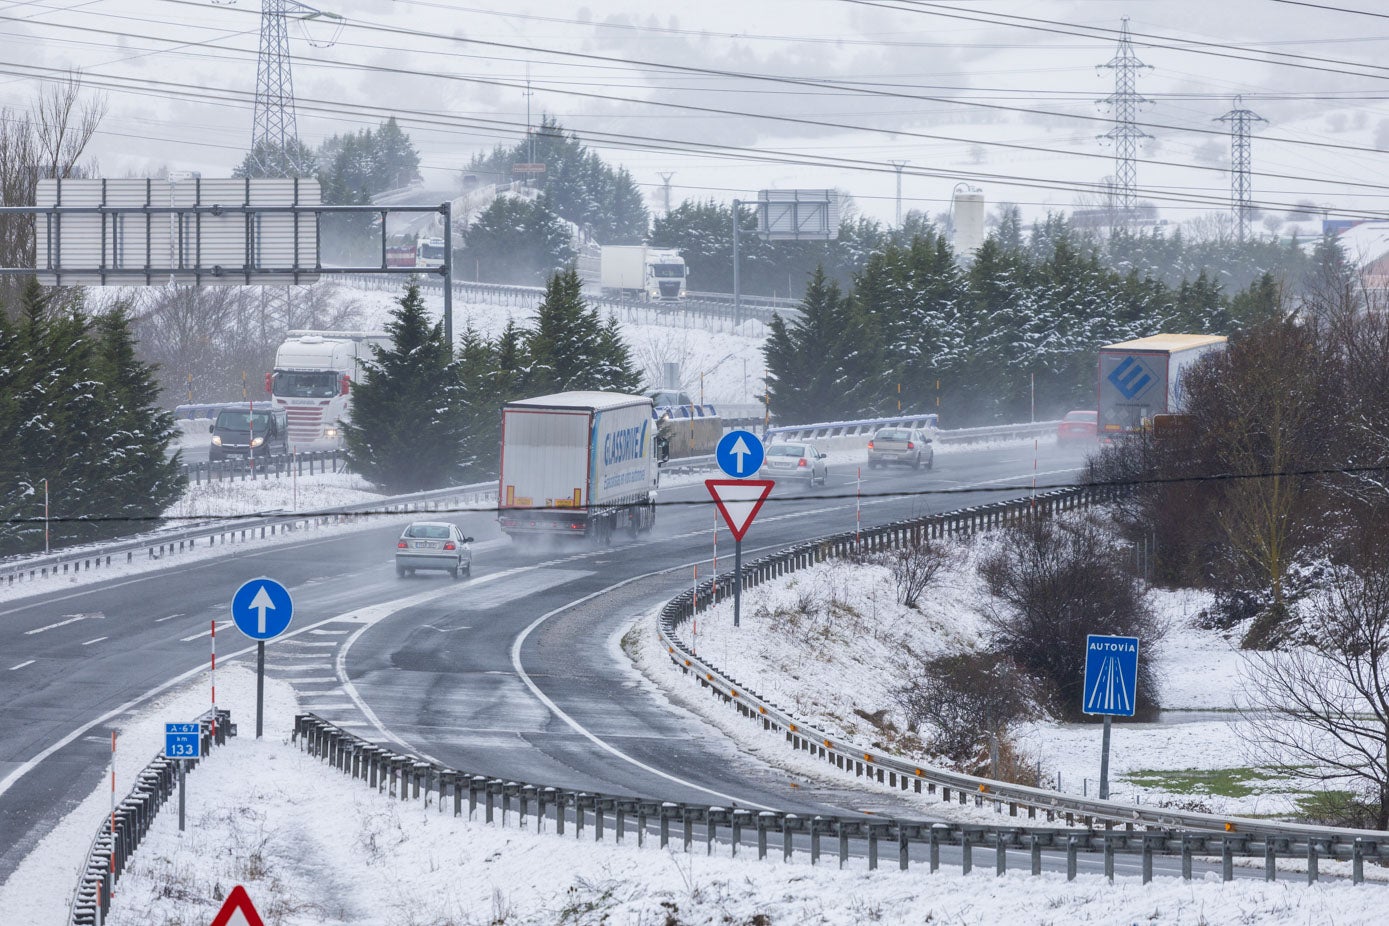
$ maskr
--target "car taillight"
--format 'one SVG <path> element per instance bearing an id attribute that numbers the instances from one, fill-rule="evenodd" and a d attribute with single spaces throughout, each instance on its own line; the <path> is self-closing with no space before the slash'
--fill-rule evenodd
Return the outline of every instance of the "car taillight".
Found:
<path id="1" fill-rule="evenodd" d="M 573 522 L 569 525 L 572 530 L 582 530 L 584 526 L 582 522 Z"/>
<path id="2" fill-rule="evenodd" d="M 803 467 L 807 466 L 807 461 L 805 458 L 801 458 L 798 462 L 798 467 Z"/>
<path id="3" fill-rule="evenodd" d="M 868 443 L 867 447 L 869 450 L 873 450 L 875 445 L 874 446 L 874 441 L 870 440 Z"/>
<path id="4" fill-rule="evenodd" d="M 915 445 L 913 441 L 908 441 L 907 445 L 907 449 L 911 450 L 915 449 Z"/>
<path id="5" fill-rule="evenodd" d="M 456 550 L 456 545 L 451 541 L 445 543 L 443 549 L 449 551 Z"/>
<path id="6" fill-rule="evenodd" d="M 403 540 L 400 540 L 397 545 L 398 549 L 404 549 L 408 548 L 407 542 Z"/>

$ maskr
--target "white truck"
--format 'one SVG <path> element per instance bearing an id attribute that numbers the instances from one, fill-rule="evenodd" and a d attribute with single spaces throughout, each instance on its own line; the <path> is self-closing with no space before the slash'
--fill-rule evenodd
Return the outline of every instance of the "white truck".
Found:
<path id="1" fill-rule="evenodd" d="M 266 374 L 266 390 L 275 406 L 285 408 L 288 418 L 290 451 L 334 450 L 343 447 L 342 424 L 350 418 L 350 385 L 362 379 L 364 362 L 372 360 L 371 345 L 386 346 L 391 342 L 388 334 L 369 332 L 292 330 L 277 350 L 273 372 Z"/>
<path id="2" fill-rule="evenodd" d="M 642 245 L 634 246 L 605 246 L 600 251 L 600 284 L 604 295 L 616 298 L 635 298 L 644 300 L 677 301 L 686 297 L 687 266 L 678 250 L 653 248 Z"/>
<path id="3" fill-rule="evenodd" d="M 511 402 L 503 406 L 498 519 L 501 529 L 516 539 L 541 536 L 589 537 L 605 545 L 619 529 L 634 537 L 654 526 L 657 477 L 652 400 L 648 397 L 604 392 L 567 392 Z"/>
<path id="4" fill-rule="evenodd" d="M 1212 335 L 1158 334 L 1153 336 L 1101 347 L 1098 360 L 1098 436 L 1101 440 L 1112 439 L 1150 427 L 1154 415 L 1179 414 L 1184 408 L 1183 375 L 1190 366 L 1209 353 L 1226 349 L 1227 337 Z"/>

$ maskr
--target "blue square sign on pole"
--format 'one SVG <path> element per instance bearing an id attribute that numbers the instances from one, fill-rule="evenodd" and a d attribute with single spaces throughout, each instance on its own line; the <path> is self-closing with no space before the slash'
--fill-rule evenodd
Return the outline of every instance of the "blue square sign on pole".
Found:
<path id="1" fill-rule="evenodd" d="M 1135 712 L 1139 639 L 1134 637 L 1087 635 L 1085 675 L 1082 710 L 1089 714 L 1132 717 Z"/>
<path id="2" fill-rule="evenodd" d="M 165 723 L 165 737 L 164 756 L 168 758 L 187 759 L 195 759 L 200 757 L 201 733 L 199 723 Z"/>

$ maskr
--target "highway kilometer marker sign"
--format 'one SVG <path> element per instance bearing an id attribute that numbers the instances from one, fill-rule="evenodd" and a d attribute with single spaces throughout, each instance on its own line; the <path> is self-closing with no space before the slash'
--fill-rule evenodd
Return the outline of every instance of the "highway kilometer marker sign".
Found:
<path id="1" fill-rule="evenodd" d="M 201 736 L 199 723 L 166 723 L 164 754 L 165 758 L 184 759 L 196 759 L 200 757 Z"/>

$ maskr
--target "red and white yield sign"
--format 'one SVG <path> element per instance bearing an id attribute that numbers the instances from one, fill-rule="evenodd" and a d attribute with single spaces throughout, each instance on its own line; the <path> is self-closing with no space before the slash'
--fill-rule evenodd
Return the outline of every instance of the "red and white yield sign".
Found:
<path id="1" fill-rule="evenodd" d="M 223 905 L 209 926 L 264 926 L 264 922 L 253 905 L 244 887 L 236 884 L 229 893 Z"/>
<path id="2" fill-rule="evenodd" d="M 775 484 L 772 480 L 734 479 L 718 480 L 710 479 L 704 482 L 735 539 L 741 541 Z"/>

